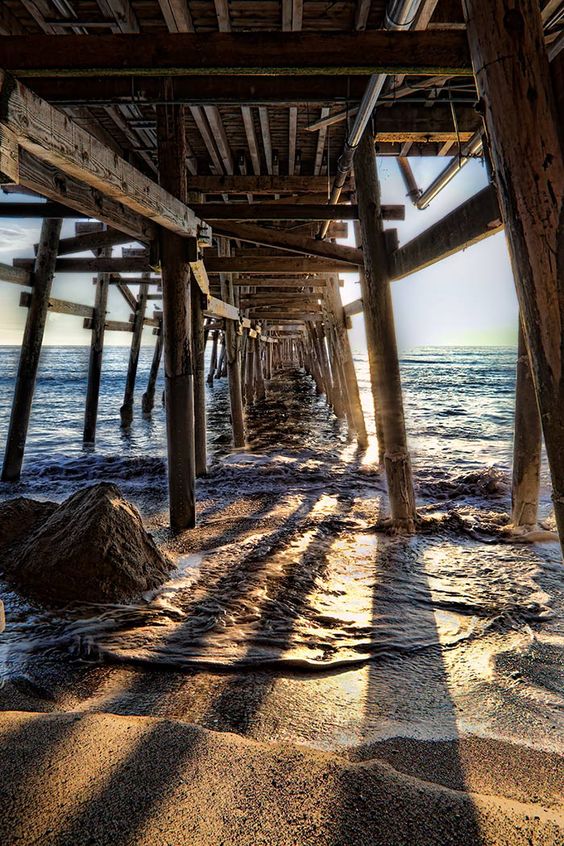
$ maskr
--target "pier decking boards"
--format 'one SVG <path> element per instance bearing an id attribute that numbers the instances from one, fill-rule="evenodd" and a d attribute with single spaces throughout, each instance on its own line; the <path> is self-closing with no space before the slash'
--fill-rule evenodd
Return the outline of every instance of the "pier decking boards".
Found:
<path id="1" fill-rule="evenodd" d="M 554 106 L 564 87 L 562 40 L 552 2 L 489 2 L 393 4 L 399 17 L 414 9 L 414 17 L 394 28 L 386 17 L 386 0 L 332 3 L 330 15 L 317 3 L 163 0 L 96 2 L 58 5 L 9 0 L 0 9 L 0 176 L 7 191 L 24 194 L 0 203 L 0 217 L 44 219 L 35 259 L 15 257 L 12 265 L 0 264 L 0 281 L 24 287 L 20 302 L 27 320 L 2 478 L 19 479 L 44 327 L 50 311 L 80 318 L 92 341 L 83 440 L 94 443 L 105 331 L 130 332 L 131 351 L 120 423 L 129 428 L 139 413 L 151 414 L 161 358 L 165 368 L 171 526 L 178 531 L 195 526 L 195 476 L 206 473 L 205 343 L 214 344 L 207 381 L 228 377 L 234 447 L 245 447 L 245 417 L 255 413 L 278 367 L 305 366 L 329 404 L 364 449 L 367 437 L 348 334 L 353 315 L 364 314 L 380 456 L 387 475 L 393 526 L 413 531 L 417 525 L 389 285 L 505 229 L 521 308 L 513 518 L 518 522 L 535 522 L 541 418 L 554 484 L 556 517 L 564 534 L 564 384 L 562 354 L 564 311 L 562 112 Z M 392 224 L 405 218 L 405 203 L 417 203 L 422 189 L 415 181 L 408 157 L 437 156 L 463 165 L 468 144 L 474 156 L 487 157 L 493 182 L 407 243 L 399 243 Z M 407 190 L 391 204 L 380 204 L 376 155 L 397 159 Z M 144 326 L 156 334 L 153 364 L 142 402 L 135 390 L 137 359 Z M 87 274 L 96 287 L 93 307 L 81 301 L 85 283 L 77 278 L 71 300 L 51 297 L 52 275 Z M 362 141 L 346 173 L 337 205 L 328 200 L 347 142 L 357 120 L 362 120 Z M 343 307 L 338 280 L 342 273 L 359 273 L 362 295 Z M 108 312 L 108 292 L 117 288 L 132 314 L 125 321 Z M 75 235 L 58 238 L 62 219 L 77 218 Z M 377 99 L 364 109 L 365 91 L 376 80 L 381 83 Z M 357 246 L 336 243 L 351 232 Z"/>

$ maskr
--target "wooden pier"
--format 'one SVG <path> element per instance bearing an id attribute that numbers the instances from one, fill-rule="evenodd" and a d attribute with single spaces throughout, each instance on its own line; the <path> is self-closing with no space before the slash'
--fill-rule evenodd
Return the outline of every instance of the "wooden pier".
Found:
<path id="1" fill-rule="evenodd" d="M 0 217 L 44 218 L 35 256 L 0 266 L 0 281 L 24 288 L 20 302 L 27 316 L 3 462 L 3 482 L 20 479 L 45 325 L 50 311 L 81 318 L 91 340 L 83 442 L 94 445 L 106 331 L 130 332 L 131 348 L 119 425 L 133 427 L 137 416 L 154 411 L 157 374 L 164 360 L 171 528 L 179 532 L 196 526 L 195 477 L 206 474 L 206 383 L 228 379 L 233 447 L 244 448 L 247 419 L 258 412 L 277 368 L 302 366 L 363 451 L 369 444 L 348 332 L 354 315 L 364 315 L 380 461 L 388 483 L 391 527 L 399 531 L 416 532 L 418 520 L 406 428 L 390 285 L 505 228 L 521 313 L 515 428 L 513 522 L 531 526 L 537 519 L 541 439 L 544 435 L 554 489 L 554 506 L 560 537 L 564 538 L 564 204 L 563 122 L 564 58 L 560 3 L 535 0 L 449 3 L 439 0 L 334 2 L 328 17 L 319 3 L 164 0 L 74 0 L 60 4 L 5 0 L 0 11 L 0 178 L 4 191 L 23 196 L 0 204 Z M 406 201 L 423 209 L 472 157 L 486 156 L 492 180 L 487 187 L 406 244 L 399 243 L 393 222 L 404 218 Z M 72 302 L 51 296 L 55 274 L 93 274 L 94 306 L 84 305 L 79 284 Z M 389 206 L 380 202 L 378 157 L 396 158 L 407 191 Z M 442 156 L 446 167 L 432 186 L 417 186 L 408 160 L 416 156 Z M 136 383 L 138 354 L 145 329 L 154 332 L 154 357 L 145 393 Z M 360 297 L 343 307 L 338 277 L 345 272 L 359 275 Z M 129 320 L 117 320 L 108 309 L 108 293 L 117 289 L 130 311 Z M 75 218 L 75 235 L 60 238 L 61 225 Z M 205 373 L 205 343 L 212 345 L 209 373 Z"/>

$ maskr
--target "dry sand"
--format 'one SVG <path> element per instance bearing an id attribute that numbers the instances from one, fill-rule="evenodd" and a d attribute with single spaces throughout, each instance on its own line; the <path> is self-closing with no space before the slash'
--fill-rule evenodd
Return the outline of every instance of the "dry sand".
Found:
<path id="1" fill-rule="evenodd" d="M 474 755 L 473 792 L 463 792 L 423 779 L 435 754 L 432 744 L 411 751 L 410 760 L 421 759 L 420 777 L 397 770 L 381 758 L 355 762 L 334 754 L 317 752 L 291 744 L 263 744 L 231 734 L 213 732 L 179 721 L 100 714 L 48 714 L 5 712 L 0 715 L 3 771 L 1 795 L 0 842 L 7 845 L 78 846 L 93 844 L 128 846 L 275 844 L 327 844 L 386 846 L 437 844 L 511 846 L 563 843 L 562 806 L 558 804 L 559 762 L 555 756 L 544 755 L 542 767 L 534 753 L 490 740 Z M 518 771 L 535 767 L 536 802 L 524 801 L 518 778 L 496 778 L 498 792 L 507 786 L 506 797 L 490 793 L 492 767 L 500 777 L 514 754 Z M 409 748 L 395 740 L 395 746 L 381 749 L 388 760 L 403 760 Z M 448 781 L 448 756 L 444 745 L 436 748 L 442 782 Z M 484 775 L 480 789 L 480 769 Z"/>

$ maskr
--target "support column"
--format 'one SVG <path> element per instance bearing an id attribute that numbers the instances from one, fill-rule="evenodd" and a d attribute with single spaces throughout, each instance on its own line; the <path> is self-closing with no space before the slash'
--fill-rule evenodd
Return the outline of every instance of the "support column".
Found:
<path id="1" fill-rule="evenodd" d="M 121 425 L 124 428 L 128 428 L 131 424 L 133 420 L 133 410 L 135 386 L 138 364 L 140 350 L 149 288 L 148 282 L 143 282 L 140 286 L 140 290 L 137 305 L 134 317 L 133 332 L 124 396 L 124 402 L 120 409 Z M 149 279 L 151 274 L 143 274 L 143 278 Z"/>
<path id="2" fill-rule="evenodd" d="M 264 399 L 266 395 L 266 391 L 264 379 L 262 353 L 260 337 L 258 336 L 254 339 L 255 347 L 255 374 L 256 396 L 257 400 Z"/>
<path id="3" fill-rule="evenodd" d="M 91 341 L 83 434 L 83 443 L 88 444 L 95 444 L 97 418 L 101 377 L 107 305 L 110 274 L 97 273 L 95 300 L 91 334 Z M 107 257 L 111 256 L 111 248 L 95 251 L 98 256 Z"/>
<path id="4" fill-rule="evenodd" d="M 195 434 L 195 467 L 196 477 L 207 475 L 207 434 L 206 419 L 205 366 L 204 321 L 204 313 L 202 307 L 202 294 L 196 281 L 192 276 L 191 283 L 192 321 L 192 340 L 194 363 L 194 412 Z"/>
<path id="5" fill-rule="evenodd" d="M 561 545 L 564 545 L 564 381 L 562 352 L 564 317 L 564 164 L 538 0 L 522 0 L 517 4 L 508 0 L 492 0 L 487 4 L 474 0 L 465 0 L 464 5 L 470 51 L 497 183 L 498 197 L 513 267 L 522 320 L 552 478 L 554 507 Z"/>
<path id="6" fill-rule="evenodd" d="M 225 320 L 225 333 L 227 368 L 233 438 L 235 448 L 242 448 L 245 444 L 245 431 L 241 377 L 241 337 L 234 321 Z M 234 288 L 231 274 L 220 274 L 221 299 L 235 306 L 235 299 Z M 230 253 L 229 242 L 221 237 L 218 244 L 218 255 L 227 257 Z"/>
<path id="7" fill-rule="evenodd" d="M 371 385 L 371 390 L 373 401 L 375 424 L 377 438 L 379 461 L 380 465 L 384 464 L 385 447 L 381 397 L 380 378 L 377 359 L 374 353 L 375 347 L 373 336 L 373 328 L 365 318 L 365 331 L 367 342 L 367 347 Z M 356 247 L 362 247 L 362 236 L 360 222 L 354 220 L 354 228 Z M 359 267 L 359 276 L 362 292 L 367 288 L 365 276 L 365 268 Z"/>
<path id="8" fill-rule="evenodd" d="M 370 356 L 379 377 L 385 452 L 384 458 L 393 526 L 412 532 L 415 526 L 415 502 L 410 461 L 407 445 L 399 364 L 390 287 L 387 269 L 387 254 L 384 237 L 380 197 L 372 128 L 368 125 L 355 156 L 355 172 L 364 255 L 365 273 L 361 280 L 367 341 Z"/>
<path id="9" fill-rule="evenodd" d="M 342 353 L 342 363 L 351 409 L 351 415 L 359 446 L 364 449 L 368 446 L 368 439 L 356 373 L 346 324 L 336 276 L 327 276 L 327 293 L 335 319 L 335 329 L 337 333 Z"/>
<path id="10" fill-rule="evenodd" d="M 157 336 L 154 351 L 146 392 L 142 395 L 142 410 L 144 414 L 150 414 L 154 406 L 154 402 L 156 383 L 161 359 L 163 344 L 163 327 L 161 322 L 159 333 Z"/>
<path id="11" fill-rule="evenodd" d="M 215 373 L 217 366 L 217 355 L 219 332 L 217 329 L 212 332 L 212 347 L 210 357 L 209 372 L 208 370 L 207 383 L 212 386 Z"/>
<path id="12" fill-rule="evenodd" d="M 219 379 L 224 375 L 225 357 L 225 335 L 223 332 L 221 339 L 221 343 L 215 375 L 215 379 Z"/>
<path id="13" fill-rule="evenodd" d="M 195 469 L 193 367 L 191 332 L 190 268 L 187 259 L 189 253 L 186 239 L 168 230 L 160 229 L 160 252 L 162 272 L 165 385 L 167 429 L 169 502 L 171 527 L 176 532 L 195 526 Z M 157 107 L 157 124 L 160 182 L 165 189 L 185 202 L 187 194 L 187 152 L 185 132 L 186 115 L 184 106 L 168 104 Z M 165 85 L 165 93 L 169 93 L 169 81 Z"/>
<path id="14" fill-rule="evenodd" d="M 536 525 L 538 516 L 542 438 L 541 423 L 523 330 L 520 322 L 519 329 L 518 354 L 515 400 L 515 417 L 512 484 L 512 522 L 515 527 Z"/>
<path id="15" fill-rule="evenodd" d="M 251 406 L 254 400 L 255 390 L 254 357 L 255 350 L 253 340 L 249 333 L 247 337 L 246 352 L 245 385 L 245 403 L 247 407 Z"/>
<path id="16" fill-rule="evenodd" d="M 47 316 L 49 300 L 57 255 L 62 219 L 43 219 L 40 239 L 34 269 L 34 279 L 23 337 L 2 473 L 2 481 L 18 481 L 20 477 L 42 344 Z"/>

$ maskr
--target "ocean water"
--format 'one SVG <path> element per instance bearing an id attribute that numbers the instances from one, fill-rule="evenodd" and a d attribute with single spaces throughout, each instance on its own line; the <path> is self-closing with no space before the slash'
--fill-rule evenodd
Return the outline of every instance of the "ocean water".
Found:
<path id="1" fill-rule="evenodd" d="M 231 450 L 226 379 L 207 388 L 210 475 L 198 482 L 199 526 L 188 538 L 173 542 L 166 530 L 165 412 L 158 400 L 151 418 L 141 416 L 140 404 L 153 350 L 142 348 L 134 425 L 125 433 L 118 422 L 128 351 L 110 347 L 105 355 L 96 448 L 83 449 L 81 440 L 88 351 L 82 348 L 44 349 L 21 483 L 0 485 L 0 499 L 21 495 L 60 501 L 83 485 L 104 479 L 115 482 L 139 508 L 158 542 L 174 557 L 177 568 L 163 588 L 132 604 L 44 609 L 33 607 L 0 582 L 7 611 L 7 628 L 0 640 L 0 663 L 5 679 L 41 661 L 111 663 L 239 671 L 258 666 L 282 672 L 337 673 L 364 666 L 384 668 L 388 685 L 401 678 L 403 702 L 413 701 L 412 721 L 426 711 L 420 697 L 422 679 L 436 674 L 437 658 L 449 678 L 449 693 L 465 702 L 472 724 L 485 720 L 484 689 L 492 711 L 490 721 L 503 719 L 500 700 L 531 711 L 548 732 L 563 707 L 560 672 L 564 639 L 561 554 L 557 542 L 526 544 L 509 542 L 502 529 L 508 523 L 516 350 L 511 348 L 419 348 L 401 356 L 408 433 L 420 512 L 427 520 L 424 531 L 412 538 L 389 538 L 374 530 L 376 521 L 386 512 L 385 481 L 378 466 L 367 360 L 361 353 L 354 358 L 372 445 L 361 455 L 302 370 L 287 370 L 274 377 L 265 400 L 248 415 L 249 447 L 241 453 Z M 0 443 L 5 442 L 18 349 L 0 348 Z M 550 484 L 545 460 L 542 469 L 541 518 L 551 520 Z M 383 708 L 381 688 L 372 711 Z"/>

